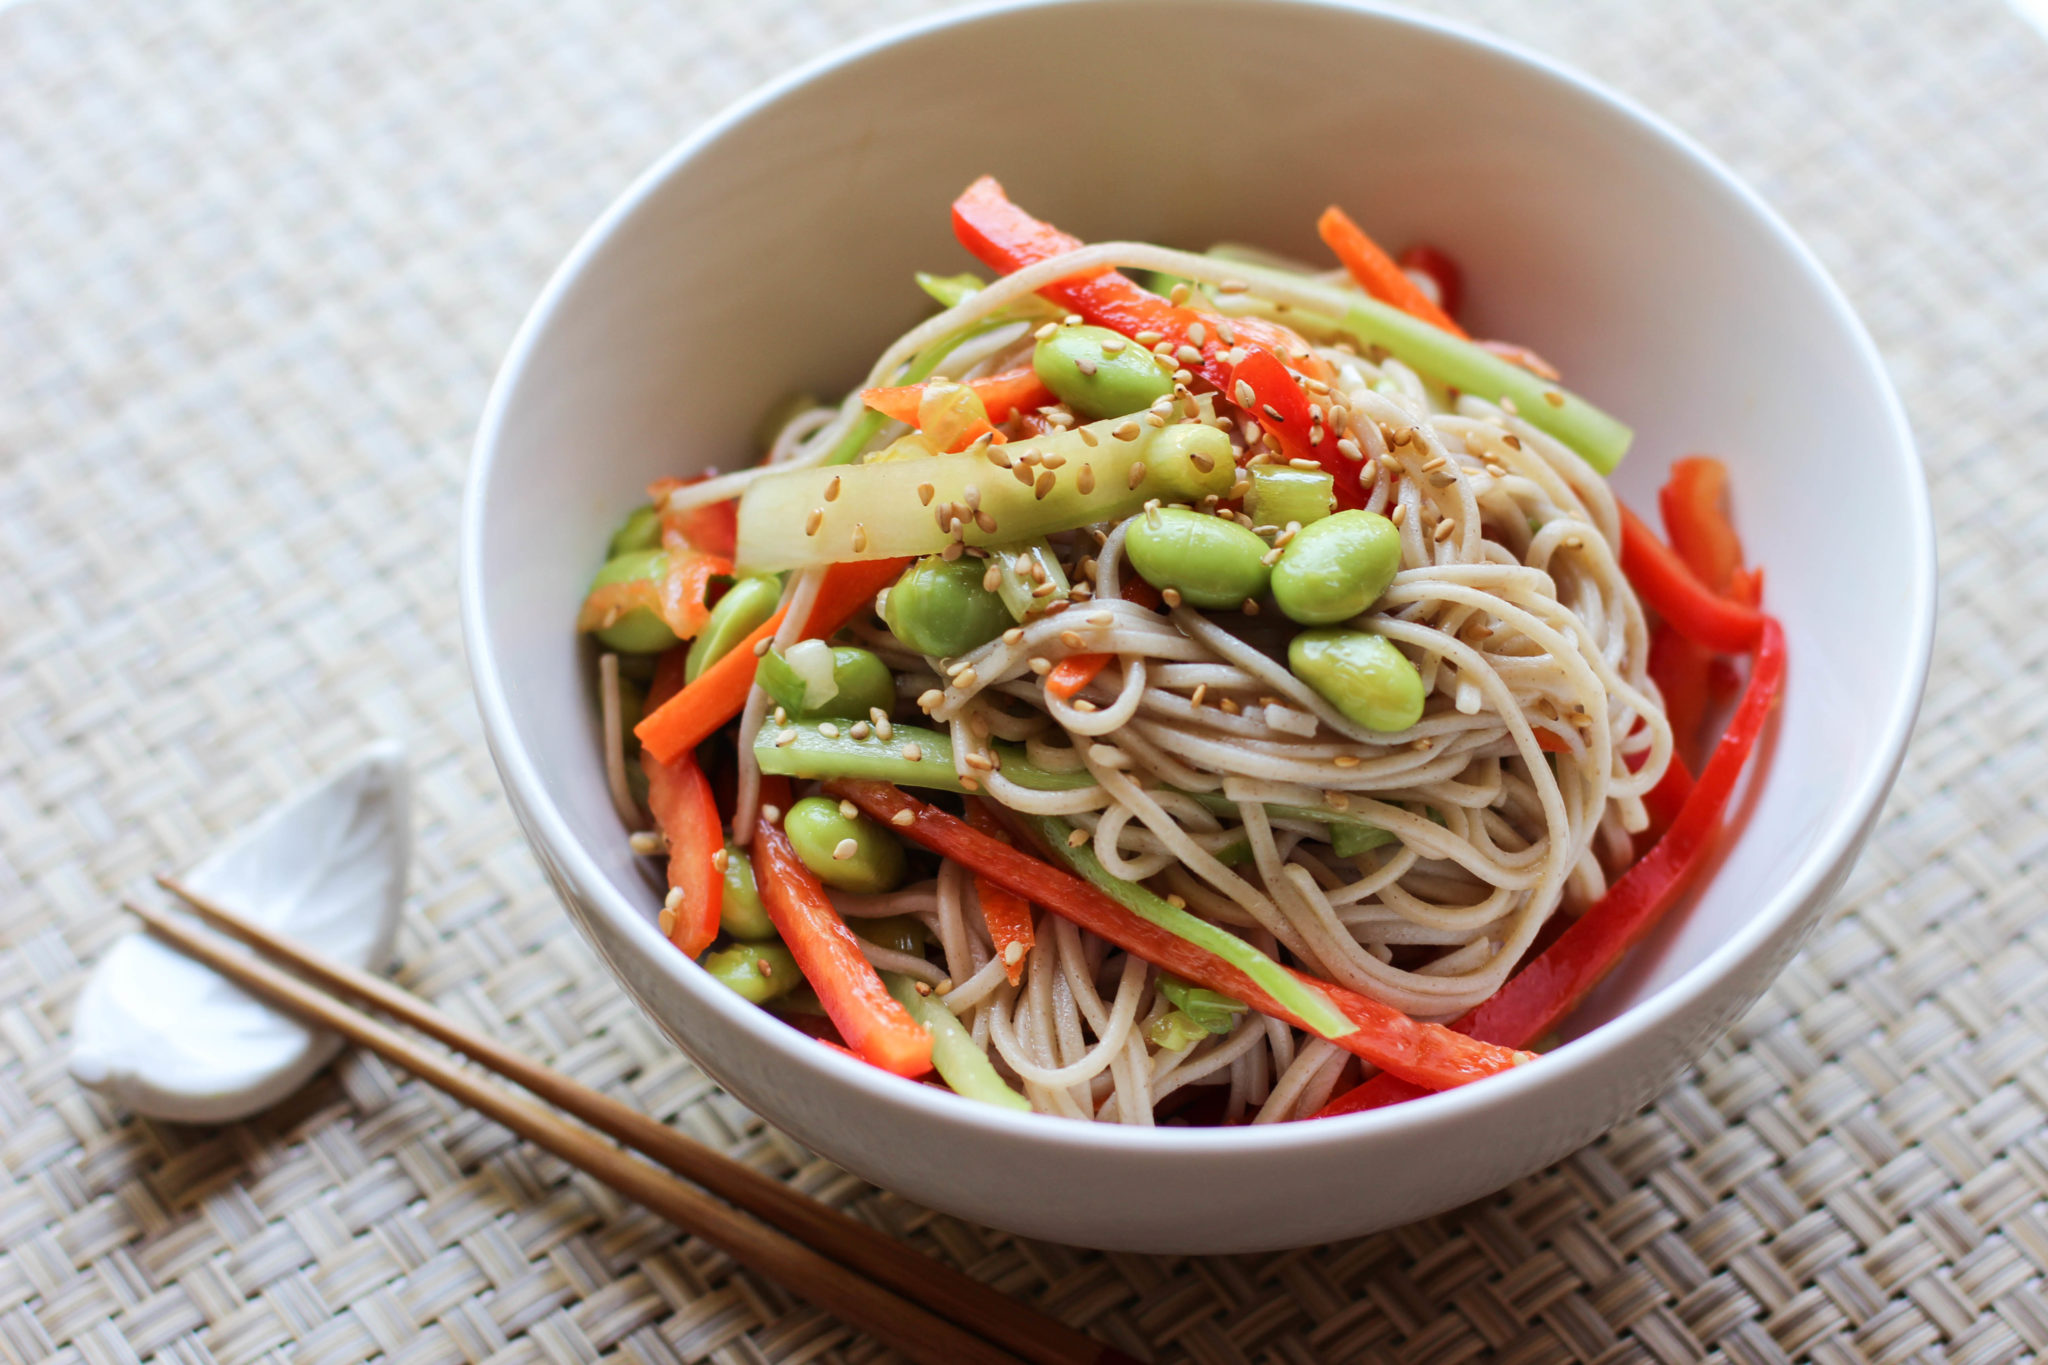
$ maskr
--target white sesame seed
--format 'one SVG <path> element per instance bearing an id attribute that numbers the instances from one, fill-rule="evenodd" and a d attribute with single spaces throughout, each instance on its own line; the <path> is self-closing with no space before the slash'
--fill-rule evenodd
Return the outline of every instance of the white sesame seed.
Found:
<path id="1" fill-rule="evenodd" d="M 852 837 L 842 838 L 835 846 L 831 856 L 836 861 L 842 861 L 851 860 L 859 854 L 859 843 Z"/>

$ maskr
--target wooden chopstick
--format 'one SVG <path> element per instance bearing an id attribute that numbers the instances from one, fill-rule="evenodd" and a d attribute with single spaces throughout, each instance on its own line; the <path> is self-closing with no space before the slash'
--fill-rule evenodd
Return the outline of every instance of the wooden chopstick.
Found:
<path id="1" fill-rule="evenodd" d="M 307 1019 L 335 1031 L 399 1065 L 746 1265 L 916 1360 L 934 1365 L 979 1361 L 983 1365 L 1018 1365 L 1019 1358 L 984 1338 L 901 1297 L 816 1250 L 599 1139 L 536 1102 L 470 1073 L 319 989 L 235 947 L 223 938 L 132 902 L 126 907 L 172 946 Z"/>
<path id="2" fill-rule="evenodd" d="M 212 926 L 289 962 L 324 985 L 368 1003 L 471 1058 L 545 1100 L 785 1232 L 798 1241 L 953 1322 L 963 1324 L 1039 1365 L 1137 1365 L 1124 1354 L 742 1163 L 734 1161 L 612 1097 L 593 1090 L 463 1025 L 386 979 L 329 959 L 240 915 L 168 877 L 156 879 Z"/>

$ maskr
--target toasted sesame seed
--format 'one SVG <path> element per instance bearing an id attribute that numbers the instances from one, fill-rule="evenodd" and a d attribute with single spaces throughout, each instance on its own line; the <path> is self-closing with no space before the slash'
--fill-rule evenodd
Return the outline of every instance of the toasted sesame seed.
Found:
<path id="1" fill-rule="evenodd" d="M 1113 336 L 1101 342 L 1101 352 L 1107 356 L 1113 356 L 1121 352 L 1125 346 L 1125 340 L 1120 336 Z"/>
<path id="2" fill-rule="evenodd" d="M 1502 395 L 1498 404 L 1503 411 L 1511 415 L 1519 415 L 1519 407 L 1510 396 Z"/>
<path id="3" fill-rule="evenodd" d="M 1263 404 L 1260 410 L 1270 421 L 1277 423 L 1284 423 L 1285 419 L 1282 413 L 1271 404 Z"/>
<path id="4" fill-rule="evenodd" d="M 781 729 L 776 738 L 775 743 L 777 747 L 787 747 L 795 742 L 799 736 L 799 732 L 793 727 Z"/>
<path id="5" fill-rule="evenodd" d="M 921 505 L 929 507 L 935 495 L 935 486 L 928 482 L 918 485 L 917 492 Z"/>
<path id="6" fill-rule="evenodd" d="M 964 757 L 967 765 L 981 771 L 992 771 L 996 766 L 993 760 L 980 752 L 970 752 Z"/>
<path id="7" fill-rule="evenodd" d="M 1564 396 L 1561 392 L 1554 390 L 1546 390 L 1543 394 L 1544 400 L 1554 408 L 1562 408 L 1566 402 Z"/>
<path id="8" fill-rule="evenodd" d="M 822 508 L 813 508 L 808 515 L 805 528 L 807 536 L 815 536 L 821 527 L 824 515 Z"/>
<path id="9" fill-rule="evenodd" d="M 817 728 L 820 735 L 828 739 L 837 739 L 840 734 L 839 726 L 829 721 L 820 723 Z"/>
<path id="10" fill-rule="evenodd" d="M 923 756 L 921 745 L 916 742 L 905 743 L 899 752 L 903 759 L 910 762 L 920 762 Z"/>
<path id="11" fill-rule="evenodd" d="M 1166 416 L 1155 410 L 1148 410 L 1140 419 L 1145 426 L 1156 428 L 1162 428 L 1166 423 Z"/>
<path id="12" fill-rule="evenodd" d="M 1261 563 L 1269 568 L 1277 563 L 1284 553 L 1284 547 L 1276 546 L 1261 556 Z"/>
<path id="13" fill-rule="evenodd" d="M 1007 469 L 1011 468 L 1013 464 L 1013 457 L 1000 445 L 991 442 L 984 447 L 984 454 L 990 462 L 1000 468 Z"/>
<path id="14" fill-rule="evenodd" d="M 1040 474 L 1034 485 L 1034 498 L 1042 501 L 1052 490 L 1056 484 L 1056 477 L 1052 472 L 1048 471 Z"/>
<path id="15" fill-rule="evenodd" d="M 1563 542 L 1564 546 L 1569 549 L 1576 550 L 1583 548 L 1584 544 L 1583 538 L 1577 535 L 1568 535 Z"/>
<path id="16" fill-rule="evenodd" d="M 1389 515 L 1389 519 L 1396 527 L 1400 527 L 1405 521 L 1408 509 L 1407 504 L 1403 503 L 1396 505 Z"/>
<path id="17" fill-rule="evenodd" d="M 979 681 L 979 675 L 973 667 L 969 666 L 961 669 L 955 676 L 953 681 L 956 687 L 963 689 L 972 689 Z"/>
<path id="18" fill-rule="evenodd" d="M 890 824 L 899 827 L 907 827 L 915 823 L 915 813 L 907 808 L 897 811 L 890 816 Z"/>
<path id="19" fill-rule="evenodd" d="M 1047 322 L 1033 333 L 1036 339 L 1042 341 L 1049 339 L 1056 334 L 1059 329 L 1057 323 Z"/>
<path id="20" fill-rule="evenodd" d="M 943 547 L 940 553 L 942 560 L 949 562 L 957 561 L 962 555 L 965 549 L 964 544 L 956 540 Z"/>
<path id="21" fill-rule="evenodd" d="M 1362 461 L 1364 457 L 1362 449 L 1356 441 L 1348 437 L 1338 439 L 1337 448 L 1344 457 L 1354 462 Z"/>
<path id="22" fill-rule="evenodd" d="M 1412 742 L 1412 746 L 1415 750 L 1426 752 L 1434 747 L 1433 742 L 1429 737 L 1421 737 Z"/>
<path id="23" fill-rule="evenodd" d="M 1438 522 L 1433 534 L 1433 539 L 1440 544 L 1447 541 L 1455 534 L 1457 529 L 1455 521 L 1447 518 Z"/>
<path id="24" fill-rule="evenodd" d="M 1070 629 L 1061 632 L 1059 637 L 1062 644 L 1071 650 L 1080 650 L 1084 648 L 1085 642 L 1078 632 Z"/>
<path id="25" fill-rule="evenodd" d="M 1203 345 L 1207 338 L 1207 331 L 1204 325 L 1199 321 L 1191 324 L 1186 330 L 1186 335 L 1188 342 L 1197 347 Z"/>
<path id="26" fill-rule="evenodd" d="M 676 914 L 674 910 L 664 907 L 658 914 L 657 922 L 660 933 L 665 937 L 673 935 L 676 918 Z"/>
<path id="27" fill-rule="evenodd" d="M 1169 608 L 1177 608 L 1181 606 L 1183 601 L 1182 595 L 1176 588 L 1168 587 L 1161 591 L 1162 600 Z"/>
<path id="28" fill-rule="evenodd" d="M 680 908 L 684 901 L 684 894 L 681 887 L 671 887 L 665 895 L 664 900 L 664 907 L 671 910 Z M 714 857 L 714 863 L 721 872 L 725 869 L 722 864 L 718 864 Z M 718 851 L 719 855 L 725 853 L 725 849 L 721 847 Z"/>
<path id="29" fill-rule="evenodd" d="M 755 642 L 753 652 L 757 658 L 764 656 L 772 646 L 772 639 L 765 637 Z"/>
<path id="30" fill-rule="evenodd" d="M 1087 843 L 1090 837 L 1090 833 L 1086 828 L 1076 827 L 1070 831 L 1067 840 L 1069 846 L 1077 848 Z"/>
<path id="31" fill-rule="evenodd" d="M 938 688 L 930 688 L 921 693 L 917 700 L 917 704 L 922 710 L 931 711 L 943 702 L 943 694 Z"/>
<path id="32" fill-rule="evenodd" d="M 1259 604 L 1252 598 L 1246 597 L 1241 605 L 1241 613 L 1248 617 L 1257 617 L 1260 611 Z"/>
<path id="33" fill-rule="evenodd" d="M 779 823 L 782 817 L 782 812 L 780 807 L 773 804 L 766 804 L 761 807 L 759 814 L 761 822 L 771 825 Z"/>
<path id="34" fill-rule="evenodd" d="M 1027 667 L 1034 673 L 1042 676 L 1048 673 L 1052 666 L 1051 660 L 1043 656 L 1032 656 L 1027 662 Z"/>
<path id="35" fill-rule="evenodd" d="M 836 500 L 841 490 L 842 478 L 836 474 L 829 482 L 824 492 L 825 501 L 830 502 Z"/>
<path id="36" fill-rule="evenodd" d="M 1184 282 L 1176 282 L 1172 287 L 1169 296 L 1171 302 L 1177 306 L 1185 305 L 1191 295 L 1190 287 Z"/>
<path id="37" fill-rule="evenodd" d="M 1174 342 L 1162 340 L 1151 348 L 1155 357 L 1170 364 L 1173 362 L 1176 347 Z"/>
<path id="38" fill-rule="evenodd" d="M 1228 294 L 1241 293 L 1248 291 L 1250 287 L 1248 283 L 1242 280 L 1234 278 L 1222 280 L 1218 286 L 1220 292 Z"/>
<path id="39" fill-rule="evenodd" d="M 1056 470 L 1063 467 L 1066 462 L 1066 457 L 1055 451 L 1047 451 L 1040 459 L 1039 463 L 1043 469 Z"/>
<path id="40" fill-rule="evenodd" d="M 1226 714 L 1235 715 L 1240 714 L 1242 708 L 1232 698 L 1224 697 L 1219 702 L 1220 707 Z"/>
<path id="41" fill-rule="evenodd" d="M 1140 428 L 1136 420 L 1127 420 L 1118 424 L 1110 433 L 1113 439 L 1126 442 L 1136 439 L 1140 433 Z M 1133 478 L 1132 487 L 1136 487 L 1136 477 Z"/>
<path id="42" fill-rule="evenodd" d="M 1439 455 L 1432 457 L 1421 465 L 1421 470 L 1425 473 L 1431 473 L 1444 467 L 1446 463 L 1445 457 Z"/>
<path id="43" fill-rule="evenodd" d="M 1332 762 L 1337 768 L 1348 769 L 1359 767 L 1362 761 L 1359 756 L 1351 754 L 1339 754 L 1333 758 Z"/>
<path id="44" fill-rule="evenodd" d="M 850 820 L 856 818 L 859 813 L 859 809 L 852 801 L 842 798 L 838 804 L 838 809 L 841 816 Z"/>
<path id="45" fill-rule="evenodd" d="M 1249 408 L 1254 406 L 1257 400 L 1256 392 L 1248 382 L 1241 379 L 1236 381 L 1233 391 L 1234 398 L 1241 407 Z"/>
<path id="46" fill-rule="evenodd" d="M 1201 362 L 1202 358 L 1201 352 L 1195 345 L 1183 344 L 1174 351 L 1174 358 L 1184 365 L 1193 365 Z"/>
<path id="47" fill-rule="evenodd" d="M 1290 467 L 1298 470 L 1317 471 L 1322 467 L 1318 461 L 1304 457 L 1292 457 L 1287 462 Z"/>
<path id="48" fill-rule="evenodd" d="M 836 861 L 842 861 L 851 860 L 859 854 L 859 843 L 853 837 L 845 837 L 835 845 L 831 856 Z"/>
<path id="49" fill-rule="evenodd" d="M 878 738 L 885 742 L 889 741 L 892 737 L 893 723 L 887 715 L 880 712 L 880 708 L 875 708 L 872 713 L 875 723 L 875 732 Z"/>
<path id="50" fill-rule="evenodd" d="M 865 721 L 856 721 L 849 728 L 848 732 L 849 737 L 857 741 L 867 740 L 872 732 L 869 722 Z"/>
<path id="51" fill-rule="evenodd" d="M 998 530 L 998 523 L 991 513 L 985 510 L 977 510 L 974 515 L 974 523 L 981 532 L 986 535 L 992 535 Z"/>
<path id="52" fill-rule="evenodd" d="M 1141 346 L 1150 347 L 1157 344 L 1163 339 L 1161 333 L 1150 329 L 1136 332 L 1132 339 Z"/>
<path id="53" fill-rule="evenodd" d="M 1073 703 L 1074 709 L 1085 713 L 1093 713 L 1099 710 L 1098 706 L 1087 698 L 1083 697 L 1076 699 Z"/>
<path id="54" fill-rule="evenodd" d="M 1070 327 L 1082 325 L 1084 321 L 1083 317 L 1077 313 L 1067 313 L 1062 320 L 1062 325 Z"/>

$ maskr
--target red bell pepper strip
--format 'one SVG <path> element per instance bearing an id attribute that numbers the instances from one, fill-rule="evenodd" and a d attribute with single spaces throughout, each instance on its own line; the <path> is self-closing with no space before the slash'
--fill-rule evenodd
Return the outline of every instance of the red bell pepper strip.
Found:
<path id="1" fill-rule="evenodd" d="M 1659 494 L 1659 505 L 1671 549 L 1709 590 L 1725 597 L 1735 597 L 1736 575 L 1743 570 L 1742 545 L 1726 513 L 1726 469 L 1718 459 L 1693 455 L 1675 461 Z"/>
<path id="2" fill-rule="evenodd" d="M 1362 462 L 1348 458 L 1337 447 L 1338 436 L 1320 423 L 1308 393 L 1296 382 L 1294 373 L 1269 350 L 1250 350 L 1232 372 L 1232 383 L 1225 393 L 1248 409 L 1289 458 L 1305 457 L 1317 461 L 1332 477 L 1339 510 L 1355 509 L 1364 506 L 1365 497 L 1361 481 Z M 1248 396 L 1253 400 L 1247 407 L 1242 400 Z M 1240 384 L 1249 388 L 1249 395 L 1239 389 Z"/>
<path id="3" fill-rule="evenodd" d="M 712 477 L 707 473 L 688 479 L 665 478 L 656 480 L 648 486 L 648 496 L 661 510 L 660 522 L 664 546 L 673 544 L 671 537 L 676 535 L 685 544 L 706 552 L 728 558 L 733 555 L 737 534 L 737 499 L 699 505 L 679 513 L 668 512 L 666 505 L 667 494 L 674 489 Z"/>
<path id="4" fill-rule="evenodd" d="M 1070 700 L 1090 683 L 1115 656 L 1107 653 L 1083 653 L 1066 656 L 1045 675 L 1044 689 L 1047 694 L 1061 700 Z"/>
<path id="5" fill-rule="evenodd" d="M 964 866 L 1159 967 L 1300 1027 L 1303 1023 L 1240 970 L 1217 955 L 1136 914 L 1087 881 L 984 834 L 887 783 L 839 780 L 827 784 L 828 791 L 852 800 L 871 815 L 889 821 L 897 834 Z M 1303 984 L 1325 995 L 1356 1028 L 1331 1040 L 1389 1072 L 1436 1087 L 1458 1086 L 1529 1060 L 1526 1054 L 1476 1042 L 1437 1025 L 1419 1023 L 1397 1010 L 1332 983 L 1291 972 Z"/>
<path id="6" fill-rule="evenodd" d="M 976 892 L 997 956 L 1003 960 L 1005 973 L 1011 985 L 1020 984 L 1026 955 L 1035 947 L 1035 925 L 1027 899 L 977 873 L 975 877 Z M 968 800 L 966 807 L 967 820 L 978 832 L 1004 843 L 1011 843 L 1011 836 L 982 800 Z"/>
<path id="7" fill-rule="evenodd" d="M 1436 302 L 1445 313 L 1455 317 L 1461 310 L 1464 294 L 1462 273 L 1455 261 L 1445 252 L 1426 244 L 1416 244 L 1405 249 L 1397 259 L 1400 266 L 1404 271 L 1425 276 L 1436 286 Z"/>
<path id="8" fill-rule="evenodd" d="M 1650 677 L 1657 685 L 1674 737 L 1675 755 L 1689 766 L 1696 766 L 1710 703 L 1709 671 L 1715 656 L 1674 629 L 1668 621 L 1659 623 L 1652 629 L 1647 667 Z"/>
<path id="9" fill-rule="evenodd" d="M 1033 409 L 1055 403 L 1056 398 L 1030 366 L 966 382 L 967 386 L 981 399 L 990 423 L 1000 424 L 1016 411 Z M 891 418 L 915 426 L 919 425 L 919 409 L 927 384 L 916 384 L 863 390 L 862 399 L 866 406 Z"/>
<path id="10" fill-rule="evenodd" d="M 1133 573 L 1124 579 L 1120 586 L 1119 596 L 1123 600 L 1156 612 L 1163 604 L 1163 597 L 1150 583 Z"/>
<path id="11" fill-rule="evenodd" d="M 842 1037 L 859 1057 L 894 1074 L 914 1078 L 931 1070 L 931 1037 L 889 993 L 814 874 L 798 859 L 781 826 L 764 821 L 756 827 L 752 859 L 763 907 Z"/>
<path id="12" fill-rule="evenodd" d="M 1340 208 L 1331 205 L 1318 219 L 1318 233 L 1358 284 L 1367 294 L 1464 340 L 1468 335 L 1438 303 L 1429 297 L 1381 247 Z"/>
<path id="13" fill-rule="evenodd" d="M 642 750 L 641 761 L 648 782 L 648 805 L 669 846 L 668 879 L 672 892 L 663 914 L 669 921 L 667 936 L 687 956 L 695 958 L 711 945 L 719 930 L 724 878 L 712 862 L 725 843 L 722 820 L 709 783 L 692 753 L 687 751 L 667 763 Z"/>
<path id="14" fill-rule="evenodd" d="M 646 751 L 665 761 L 696 746 L 739 713 L 751 688 L 758 658 L 754 651 L 759 642 L 772 638 L 784 618 L 781 609 L 705 670 L 679 693 L 648 713 L 634 729 Z M 836 563 L 829 568 L 803 633 L 807 639 L 828 636 L 873 601 L 877 591 L 895 581 L 910 561 L 899 558 Z"/>
<path id="15" fill-rule="evenodd" d="M 662 705 L 685 685 L 686 678 L 688 647 L 677 645 L 659 655 L 645 694 L 645 707 L 650 709 Z"/>
<path id="16" fill-rule="evenodd" d="M 1622 568 L 1639 596 L 1681 635 L 1715 653 L 1742 654 L 1753 651 L 1761 635 L 1765 618 L 1758 610 L 1716 595 L 1628 508 L 1622 505 Z"/>
<path id="17" fill-rule="evenodd" d="M 1775 619 L 1765 617 L 1744 697 L 1677 817 L 1662 838 L 1544 952 L 1488 1000 L 1453 1023 L 1451 1029 L 1508 1046 L 1526 1046 L 1554 1030 L 1675 903 L 1705 863 L 1739 775 L 1753 751 L 1782 690 L 1786 664 L 1784 634 Z M 1326 1105 L 1316 1117 L 1356 1112 L 1416 1097 L 1424 1091 L 1391 1074 L 1379 1076 Z"/>

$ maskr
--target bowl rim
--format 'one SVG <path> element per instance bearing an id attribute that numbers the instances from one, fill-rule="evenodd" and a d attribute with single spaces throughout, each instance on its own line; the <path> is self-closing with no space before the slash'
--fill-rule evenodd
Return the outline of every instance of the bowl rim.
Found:
<path id="1" fill-rule="evenodd" d="M 1871 336 L 1826 267 L 1764 199 L 1690 136 L 1633 100 L 1554 59 L 1471 25 L 1414 13 L 1373 0 L 1213 0 L 1220 4 L 1339 12 L 1471 45 L 1528 69 L 1597 114 L 1635 124 L 1675 155 L 1699 181 L 1735 198 L 1806 276 L 1874 385 L 1902 468 L 1893 472 L 1915 533 L 1909 546 L 1908 660 L 1862 773 L 1793 872 L 1737 932 L 1648 998 L 1555 1051 L 1499 1076 L 1401 1105 L 1313 1122 L 1231 1127 L 1138 1127 L 1000 1110 L 891 1074 L 828 1049 L 730 992 L 712 991 L 702 970 L 691 974 L 648 918 L 621 896 L 568 826 L 516 729 L 486 623 L 481 559 L 487 486 L 512 394 L 524 384 L 538 341 L 592 259 L 662 185 L 730 131 L 819 78 L 926 35 L 1027 11 L 1106 3 L 1102 0 L 999 0 L 896 24 L 815 57 L 725 106 L 640 173 L 581 235 L 530 306 L 498 369 L 482 413 L 464 489 L 460 536 L 460 614 L 469 668 L 488 744 L 525 830 L 619 932 L 661 970 L 774 1057 L 799 1070 L 821 1071 L 875 1103 L 912 1110 L 918 1118 L 1009 1138 L 1045 1138 L 1078 1150 L 1184 1157 L 1286 1152 L 1455 1123 L 1468 1112 L 1595 1074 L 1638 1035 L 1670 1026 L 1691 1011 L 1844 874 L 1899 771 L 1931 667 L 1938 576 L 1935 531 L 1925 470 L 1904 408 Z M 1136 8 L 1168 0 L 1106 0 Z"/>

